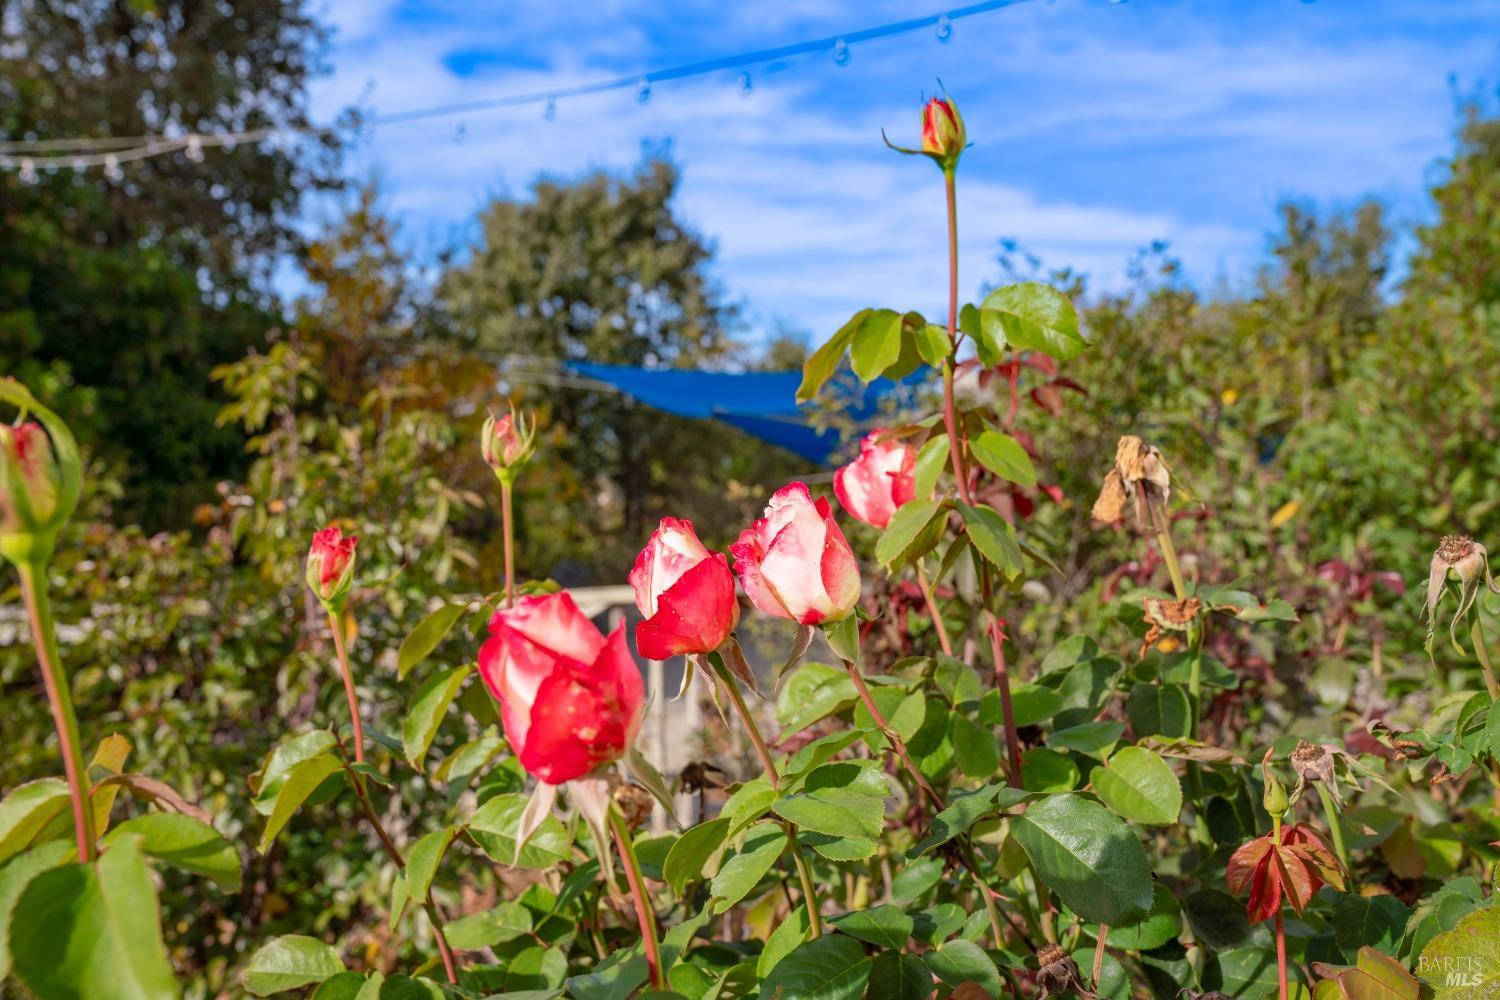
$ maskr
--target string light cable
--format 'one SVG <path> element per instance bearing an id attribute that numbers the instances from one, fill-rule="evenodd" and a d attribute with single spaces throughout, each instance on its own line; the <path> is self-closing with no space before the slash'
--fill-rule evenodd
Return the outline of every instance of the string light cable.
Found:
<path id="1" fill-rule="evenodd" d="M 751 94 L 750 68 L 796 57 L 826 53 L 840 66 L 848 62 L 852 45 L 899 36 L 931 27 L 940 43 L 950 40 L 955 21 L 1016 6 L 1033 0 L 983 0 L 963 7 L 832 36 L 710 59 L 657 70 L 551 89 L 417 108 L 366 117 L 359 122 L 359 128 L 393 125 L 541 104 L 547 121 L 553 119 L 559 101 L 623 90 L 634 90 L 640 103 L 649 101 L 653 84 L 685 80 L 737 69 L 736 85 L 744 96 Z M 34 181 L 38 170 L 103 168 L 107 176 L 117 180 L 126 164 L 182 151 L 195 163 L 203 158 L 204 150 L 257 142 L 279 136 L 323 137 L 336 133 L 337 126 L 272 126 L 235 132 L 170 135 L 118 136 L 36 140 L 0 140 L 0 169 L 19 169 L 23 180 Z M 461 122 L 459 135 L 467 132 Z"/>

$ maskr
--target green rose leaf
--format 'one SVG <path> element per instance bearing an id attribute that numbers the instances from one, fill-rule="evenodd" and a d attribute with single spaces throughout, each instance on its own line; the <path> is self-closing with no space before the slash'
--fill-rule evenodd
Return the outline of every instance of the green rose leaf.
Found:
<path id="1" fill-rule="evenodd" d="M 467 611 L 467 605 L 455 604 L 444 604 L 427 615 L 401 642 L 397 657 L 397 680 L 404 680 L 410 670 L 429 656 Z"/>
<path id="2" fill-rule="evenodd" d="M 802 381 L 796 393 L 797 402 L 810 402 L 837 369 L 844 355 L 853 341 L 856 332 L 871 313 L 871 309 L 863 309 L 858 312 L 826 342 L 811 355 L 804 364 Z"/>
<path id="3" fill-rule="evenodd" d="M 414 696 L 412 706 L 403 719 L 402 729 L 403 743 L 406 759 L 420 770 L 422 759 L 426 754 L 448 709 L 472 670 L 471 666 L 465 665 L 436 674 L 423 683 Z"/>
<path id="4" fill-rule="evenodd" d="M 161 934 L 159 907 L 152 875 L 142 856 L 138 836 L 121 837 L 93 864 L 68 863 L 36 875 L 23 890 L 12 918 L 9 941 L 15 975 L 37 996 L 81 998 L 128 997 L 141 1000 L 170 1000 L 180 996 Z"/>
<path id="5" fill-rule="evenodd" d="M 842 932 L 863 941 L 884 947 L 898 950 L 905 947 L 913 932 L 913 918 L 901 908 L 892 904 L 885 904 L 865 910 L 858 910 L 831 918 L 830 922 Z"/>
<path id="6" fill-rule="evenodd" d="M 210 878 L 225 892 L 238 892 L 242 881 L 242 865 L 238 850 L 213 827 L 189 816 L 171 813 L 151 813 L 131 819 L 114 829 L 103 839 L 106 849 L 124 837 L 136 836 L 140 837 L 140 848 L 145 854 L 181 869 Z"/>
<path id="7" fill-rule="evenodd" d="M 1025 486 L 1035 485 L 1037 478 L 1032 460 L 1023 447 L 1015 438 L 996 430 L 986 429 L 970 441 L 970 447 L 976 459 L 987 469 L 1003 479 Z"/>
<path id="8" fill-rule="evenodd" d="M 284 935 L 269 942 L 251 956 L 245 979 L 245 988 L 250 993 L 263 996 L 320 983 L 344 971 L 344 964 L 331 946 L 318 939 L 301 935 Z"/>
<path id="9" fill-rule="evenodd" d="M 997 512 L 984 505 L 975 506 L 959 503 L 958 508 L 967 527 L 969 536 L 974 546 L 985 559 L 998 568 L 1008 578 L 1013 579 L 1021 573 L 1023 568 L 1023 554 L 1017 541 L 1014 527 Z"/>
<path id="10" fill-rule="evenodd" d="M 839 935 L 826 935 L 797 947 L 771 970 L 761 987 L 761 995 L 768 997 L 780 996 L 802 1000 L 857 1000 L 864 995 L 865 987 L 870 975 L 872 960 L 866 956 L 864 946 L 852 938 Z"/>
<path id="11" fill-rule="evenodd" d="M 1181 786 L 1176 775 L 1164 760 L 1149 750 L 1138 747 L 1125 747 L 1113 755 L 1105 766 L 1095 767 L 1089 776 L 1094 790 L 1107 806 L 1128 820 L 1149 825 L 1168 825 L 1176 822 L 1183 803 Z"/>
<path id="12" fill-rule="evenodd" d="M 1132 923 L 1149 913 L 1153 893 L 1150 869 L 1144 849 L 1131 828 L 1104 807 L 1078 793 L 1062 793 L 1037 801 L 1012 822 L 1012 832 L 1027 854 L 1038 877 L 1076 913 L 1088 921 L 1113 925 Z"/>
<path id="13" fill-rule="evenodd" d="M 748 830 L 740 848 L 724 862 L 711 882 L 711 892 L 715 899 L 714 912 L 722 913 L 737 903 L 756 887 L 785 849 L 788 837 L 780 825 L 768 822 L 755 825 Z"/>
<path id="14" fill-rule="evenodd" d="M 530 797 L 519 793 L 509 793 L 489 799 L 472 816 L 468 825 L 469 834 L 490 859 L 506 866 L 534 869 L 548 868 L 569 856 L 571 841 L 568 831 L 555 816 L 548 815 L 526 841 L 517 858 L 515 847 L 522 817 Z"/>
<path id="15" fill-rule="evenodd" d="M 983 342 L 1020 350 L 1036 350 L 1065 363 L 1081 353 L 1088 345 L 1079 332 L 1077 313 L 1071 302 L 1053 287 L 1037 282 L 1025 282 L 995 289 L 987 295 L 980 308 Z"/>
<path id="16" fill-rule="evenodd" d="M 342 770 L 340 759 L 329 753 L 320 753 L 293 766 L 275 795 L 274 807 L 269 817 L 258 846 L 259 853 L 264 854 L 276 837 L 296 812 L 325 781 Z"/>
<path id="17" fill-rule="evenodd" d="M 45 778 L 18 786 L 0 802 L 0 863 L 26 849 L 37 835 L 55 818 L 69 808 L 69 792 L 66 783 L 57 778 Z"/>

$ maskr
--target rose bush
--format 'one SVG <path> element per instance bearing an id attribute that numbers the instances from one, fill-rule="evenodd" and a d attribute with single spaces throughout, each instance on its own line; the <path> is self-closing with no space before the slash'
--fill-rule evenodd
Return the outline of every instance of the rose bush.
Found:
<path id="1" fill-rule="evenodd" d="M 256 996 L 300 990 L 317 997 L 943 997 L 1316 996 L 1320 1000 L 1455 999 L 1480 983 L 1429 975 L 1458 957 L 1493 955 L 1500 708 L 1484 623 L 1495 590 L 1481 542 L 1455 535 L 1438 544 L 1424 598 L 1430 626 L 1447 616 L 1452 646 L 1475 662 L 1426 681 L 1441 692 L 1422 726 L 1396 710 L 1372 669 L 1368 712 L 1257 721 L 1255 651 L 1299 618 L 1287 599 L 1259 593 L 1192 531 L 1196 499 L 1175 478 L 1198 461 L 1135 435 L 1097 432 L 1090 472 L 1099 500 L 1063 494 L 1030 422 L 1058 412 L 1062 390 L 1083 391 L 1058 372 L 1090 348 L 1068 296 L 1034 281 L 993 288 L 979 303 L 960 304 L 954 252 L 945 323 L 899 308 L 863 309 L 807 360 L 800 396 L 811 401 L 846 368 L 864 382 L 932 370 L 932 408 L 868 436 L 833 481 L 855 539 L 804 482 L 786 484 L 724 554 L 704 546 L 691 522 L 667 517 L 643 545 L 627 579 L 642 620 L 604 632 L 551 581 L 515 579 L 511 490 L 527 471 L 534 426 L 519 414 L 487 422 L 477 451 L 499 480 L 504 558 L 486 593 L 431 595 L 425 616 L 390 656 L 360 662 L 361 617 L 382 587 L 342 528 L 372 537 L 353 501 L 313 537 L 304 568 L 308 612 L 321 608 L 346 703 L 287 733 L 247 785 L 260 866 L 294 833 L 351 817 L 387 866 L 369 880 L 377 904 L 367 949 L 347 964 L 317 921 L 254 946 L 242 987 Z M 51 549 L 77 498 L 79 465 L 67 425 L 12 382 L 0 394 L 21 419 L 0 437 L 0 547 L 16 567 L 66 777 L 21 785 L 0 802 L 0 970 L 40 997 L 168 997 L 178 993 L 168 943 L 193 931 L 158 922 L 158 886 L 191 878 L 233 893 L 244 879 L 232 829 L 220 830 L 189 796 L 123 765 L 130 746 L 113 735 L 83 746 L 47 603 Z M 647 694 L 634 653 L 647 660 L 683 656 L 730 728 L 750 742 L 756 765 L 729 773 L 706 759 L 664 777 L 636 749 Z M 1065 636 L 1019 656 L 1027 608 L 1077 588 L 1054 561 L 1077 541 L 1048 532 L 1058 508 L 1092 512 L 1091 532 L 1127 539 L 1136 556 L 1099 586 L 1101 633 Z M 943 97 L 924 107 L 921 150 L 940 166 L 956 236 L 956 170 L 967 139 L 957 105 Z M 757 674 L 740 644 L 754 609 L 773 621 L 786 654 Z M 1349 560 L 1320 574 L 1346 587 L 1345 624 L 1381 577 Z M 398 703 L 360 703 L 361 678 L 385 669 L 408 687 Z M 418 960 L 376 967 L 397 934 Z M 137 815 L 112 823 L 119 791 L 138 801 Z M 654 806 L 668 819 L 665 834 L 641 829 Z"/>

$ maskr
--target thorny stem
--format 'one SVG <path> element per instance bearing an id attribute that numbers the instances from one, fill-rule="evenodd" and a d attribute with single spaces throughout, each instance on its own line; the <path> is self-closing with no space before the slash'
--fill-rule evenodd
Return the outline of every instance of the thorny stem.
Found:
<path id="1" fill-rule="evenodd" d="M 844 664 L 858 695 L 865 707 L 920 790 L 928 799 L 935 811 L 942 811 L 946 804 L 914 763 L 902 739 L 891 727 L 873 698 L 858 667 L 853 661 L 845 660 Z"/>
<path id="2" fill-rule="evenodd" d="M 1100 924 L 1092 968 L 1092 978 L 1093 988 L 1097 993 L 1100 989 L 1100 981 L 1107 939 L 1110 928 L 1108 924 Z"/>
<path id="3" fill-rule="evenodd" d="M 999 621 L 993 615 L 989 615 L 990 620 L 988 626 L 997 684 L 1000 694 L 1009 767 L 1007 776 L 1010 786 L 1019 788 L 1021 784 L 1021 765 L 1018 728 L 1016 724 L 1008 673 L 1008 668 L 1003 648 L 1003 638 Z"/>
<path id="4" fill-rule="evenodd" d="M 501 482 L 503 542 L 505 582 L 505 601 L 508 608 L 515 604 L 513 551 L 514 547 L 513 528 L 512 482 L 502 477 Z"/>
<path id="5" fill-rule="evenodd" d="M 17 562 L 21 588 L 44 685 L 57 733 L 71 800 L 78 857 L 83 862 L 92 861 L 95 855 L 94 821 L 78 723 L 72 703 L 68 678 L 63 670 L 51 615 L 49 598 L 43 582 L 37 578 L 45 572 L 43 565 Z"/>
<path id="6" fill-rule="evenodd" d="M 1474 645 L 1476 656 L 1482 668 L 1487 688 L 1492 699 L 1500 698 L 1500 685 L 1497 681 L 1493 665 L 1487 645 L 1481 621 L 1481 611 L 1476 607 L 1471 632 L 1471 638 Z"/>
<path id="7" fill-rule="evenodd" d="M 608 821 L 625 868 L 627 880 L 637 913 L 640 930 L 644 942 L 650 979 L 654 989 L 666 989 L 666 981 L 661 963 L 655 917 L 646 894 L 644 881 L 629 833 L 616 809 L 611 806 L 608 810 Z"/>
<path id="8" fill-rule="evenodd" d="M 347 653 L 340 616 L 329 610 L 328 619 L 341 673 L 353 729 L 354 756 L 357 763 L 364 763 L 363 733 L 358 701 L 349 660 Z"/>
<path id="9" fill-rule="evenodd" d="M 755 719 L 732 677 L 716 663 L 714 667 L 719 682 L 727 692 L 749 735 L 768 781 L 773 789 L 779 788 L 779 776 L 772 756 Z M 822 936 L 822 926 L 819 905 L 810 868 L 796 838 L 796 826 L 788 821 L 782 821 L 786 830 L 809 918 L 810 931 L 814 938 Z"/>
<path id="10" fill-rule="evenodd" d="M 1320 781 L 1315 783 L 1317 792 L 1320 798 L 1326 821 L 1329 827 L 1333 846 L 1338 860 L 1345 869 L 1349 868 L 1340 816 L 1336 808 L 1331 795 L 1323 783 Z"/>
<path id="11" fill-rule="evenodd" d="M 948 337 L 950 345 L 950 356 L 944 360 L 942 369 L 944 394 L 943 418 L 949 441 L 950 457 L 959 495 L 965 504 L 973 504 L 963 459 L 962 446 L 957 423 L 954 393 L 954 358 L 958 345 L 958 255 L 955 171 L 950 167 L 944 170 L 947 207 L 949 264 L 949 300 Z"/>
<path id="12" fill-rule="evenodd" d="M 1278 908 L 1275 918 L 1275 929 L 1277 956 L 1279 995 L 1280 1000 L 1288 1000 L 1289 995 L 1287 967 L 1287 955 L 1283 916 Z"/>
<path id="13" fill-rule="evenodd" d="M 363 777 L 349 766 L 347 757 L 343 757 L 343 765 L 353 785 L 365 816 L 378 838 L 386 854 L 397 868 L 404 872 L 406 868 L 406 861 L 400 850 L 384 828 L 364 786 Z M 430 886 L 421 903 L 428 916 L 449 984 L 457 985 L 458 979 L 454 957 L 442 928 L 442 918 L 432 898 Z"/>
<path id="14" fill-rule="evenodd" d="M 915 565 L 915 570 L 918 584 L 926 603 L 941 648 L 944 654 L 952 657 L 953 653 L 951 641 L 936 602 L 933 590 L 926 577 L 925 572 L 919 559 Z"/>

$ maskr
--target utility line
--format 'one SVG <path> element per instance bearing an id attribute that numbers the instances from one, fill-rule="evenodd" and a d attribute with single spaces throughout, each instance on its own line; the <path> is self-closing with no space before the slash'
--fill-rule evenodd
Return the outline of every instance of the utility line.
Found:
<path id="1" fill-rule="evenodd" d="M 581 84 L 463 102 L 429 106 L 370 116 L 359 123 L 363 126 L 393 125 L 544 103 L 549 121 L 559 100 L 635 88 L 642 101 L 649 99 L 651 84 L 690 79 L 718 72 L 761 65 L 799 56 L 827 52 L 841 65 L 848 59 L 850 45 L 898 36 L 933 27 L 940 42 L 951 37 L 952 22 L 1027 3 L 1033 0 L 986 0 L 952 10 L 802 42 L 704 60 L 644 73 L 627 75 Z M 20 169 L 23 179 L 34 180 L 38 169 L 68 168 L 79 170 L 102 166 L 112 179 L 118 179 L 122 165 L 182 150 L 194 161 L 203 159 L 203 149 L 258 141 L 278 135 L 326 135 L 335 132 L 335 126 L 279 126 L 224 133 L 29 140 L 0 140 L 0 168 Z M 748 90 L 748 74 L 742 74 L 741 86 Z"/>

